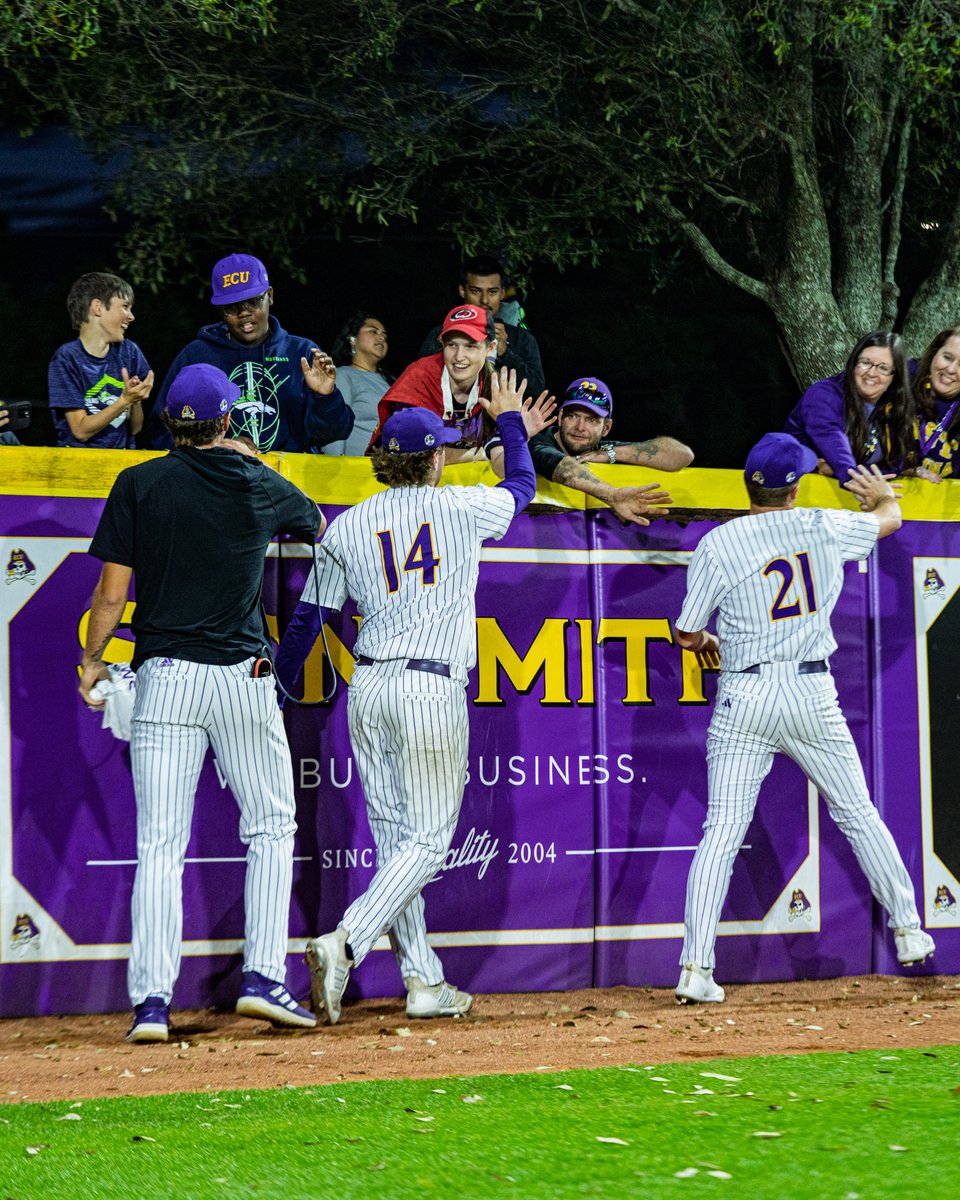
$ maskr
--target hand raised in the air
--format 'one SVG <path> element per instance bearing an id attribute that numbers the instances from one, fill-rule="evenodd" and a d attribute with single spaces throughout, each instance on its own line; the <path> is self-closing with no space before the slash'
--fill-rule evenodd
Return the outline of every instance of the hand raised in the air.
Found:
<path id="1" fill-rule="evenodd" d="M 648 484 L 635 487 L 628 487 L 611 489 L 610 495 L 602 497 L 621 521 L 625 523 L 631 522 L 644 526 L 649 524 L 648 515 L 657 515 L 657 509 L 672 504 L 672 498 L 667 492 L 659 490 L 659 484 Z"/>
<path id="2" fill-rule="evenodd" d="M 557 406 L 555 397 L 549 395 L 545 389 L 536 400 L 529 396 L 523 403 L 521 413 L 528 440 L 544 429 L 555 423 L 557 418 L 554 414 Z"/>
<path id="3" fill-rule="evenodd" d="M 314 346 L 311 350 L 311 360 L 310 364 L 305 357 L 301 357 L 301 366 L 306 385 L 314 392 L 321 395 L 328 395 L 332 393 L 336 385 L 336 368 L 330 355 L 324 353 Z"/>
<path id="4" fill-rule="evenodd" d="M 507 411 L 521 411 L 526 384 L 525 378 L 518 386 L 515 369 L 503 367 L 498 371 L 494 371 L 490 377 L 491 389 L 491 396 L 489 400 L 481 396 L 479 400 L 482 407 L 494 418 Z"/>

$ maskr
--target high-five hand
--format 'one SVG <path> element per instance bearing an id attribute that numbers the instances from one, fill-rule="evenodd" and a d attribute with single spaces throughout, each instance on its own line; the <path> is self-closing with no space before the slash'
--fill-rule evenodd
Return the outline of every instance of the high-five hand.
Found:
<path id="1" fill-rule="evenodd" d="M 491 389 L 491 396 L 489 400 L 483 397 L 479 397 L 479 402 L 491 417 L 495 418 L 503 412 L 512 411 L 521 412 L 526 383 L 525 379 L 517 386 L 516 369 L 503 367 L 498 371 L 494 371 L 490 377 Z"/>

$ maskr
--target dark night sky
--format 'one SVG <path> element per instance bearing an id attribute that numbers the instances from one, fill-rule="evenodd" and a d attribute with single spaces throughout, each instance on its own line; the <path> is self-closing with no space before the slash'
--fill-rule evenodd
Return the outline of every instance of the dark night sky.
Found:
<path id="1" fill-rule="evenodd" d="M 615 400 L 614 436 L 639 437 L 670 433 L 690 443 L 701 466 L 738 466 L 748 446 L 767 429 L 780 427 L 798 393 L 780 355 L 773 320 L 762 306 L 716 281 L 692 262 L 661 293 L 653 294 L 644 262 L 621 245 L 612 247 L 598 269 L 578 268 L 561 273 L 543 264 L 531 264 L 531 285 L 524 297 L 528 323 L 538 339 L 550 389 L 558 392 L 577 374 L 599 375 L 611 386 Z M 285 327 L 329 346 L 339 326 L 359 306 L 380 314 L 392 336 L 387 368 L 396 375 L 417 353 L 424 334 L 456 300 L 459 253 L 449 240 L 422 227 L 399 228 L 375 239 L 364 233 L 340 241 L 322 236 L 302 240 L 297 249 L 309 282 L 298 285 L 271 266 L 269 247 L 226 245 L 201 257 L 205 267 L 193 280 L 155 295 L 139 287 L 132 336 L 160 375 L 200 325 L 212 319 L 207 272 L 214 259 L 239 248 L 256 254 L 267 263 L 276 292 L 275 313 Z M 47 363 L 55 347 L 72 336 L 63 303 L 73 278 L 91 269 L 116 269 L 114 230 L 103 210 L 93 160 L 66 134 L 49 128 L 26 140 L 0 129 L 0 234 L 2 238 L 0 312 L 15 341 L 2 394 L 44 399 Z M 49 427 L 41 417 L 34 425 L 33 441 L 49 441 Z"/>

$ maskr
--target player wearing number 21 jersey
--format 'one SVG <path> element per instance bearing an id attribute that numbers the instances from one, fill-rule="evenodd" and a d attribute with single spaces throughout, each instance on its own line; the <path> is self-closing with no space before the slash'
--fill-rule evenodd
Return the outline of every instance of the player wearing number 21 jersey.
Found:
<path id="1" fill-rule="evenodd" d="M 388 488 L 336 517 L 317 551 L 317 578 L 308 580 L 301 603 L 339 609 L 352 595 L 362 616 L 348 696 L 348 724 L 377 854 L 377 869 L 367 889 L 348 907 L 335 931 L 307 942 L 314 1010 L 335 1025 L 350 969 L 359 966 L 381 935 L 388 932 L 407 991 L 407 1014 L 412 1017 L 457 1016 L 469 1011 L 473 997 L 445 982 L 443 968 L 427 939 L 422 890 L 442 865 L 453 838 L 465 786 L 468 740 L 468 719 L 464 687 L 476 657 L 475 595 L 482 541 L 504 535 L 514 515 L 534 497 L 535 479 L 520 408 L 523 390 L 505 369 L 492 377 L 492 398 L 480 402 L 495 419 L 504 443 L 506 477 L 497 487 L 436 487 L 443 468 L 444 447 L 461 436 L 430 410 L 410 407 L 392 415 L 384 424 L 381 447 L 372 452 L 375 474 Z"/>
<path id="2" fill-rule="evenodd" d="M 708 805 L 703 838 L 693 858 L 687 882 L 681 976 L 676 991 L 678 1001 L 723 1001 L 725 991 L 713 981 L 717 928 L 735 860 L 752 818 L 761 786 L 778 751 L 791 756 L 821 793 L 830 813 L 850 843 L 877 901 L 887 910 L 901 964 L 921 961 L 934 951 L 933 941 L 921 928 L 912 885 L 894 840 L 871 802 L 855 745 L 839 706 L 827 659 L 837 647 L 829 621 L 842 587 L 844 562 L 866 559 L 878 539 L 899 529 L 901 517 L 896 493 L 877 468 L 851 470 L 847 488 L 860 498 L 862 512 L 794 508 L 801 475 L 816 468 L 816 454 L 787 434 L 767 434 L 750 452 L 744 474 L 751 503 L 750 514 L 711 531 L 701 540 L 689 564 L 687 594 L 677 624 L 677 643 L 696 654 L 702 666 L 720 667 L 719 689 L 707 739 Z M 715 610 L 718 614 L 716 636 L 705 629 Z"/>

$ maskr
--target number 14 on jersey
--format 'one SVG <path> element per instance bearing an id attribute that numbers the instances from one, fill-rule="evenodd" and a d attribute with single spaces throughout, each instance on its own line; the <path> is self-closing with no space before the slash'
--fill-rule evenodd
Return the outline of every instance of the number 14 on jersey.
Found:
<path id="1" fill-rule="evenodd" d="M 437 573 L 441 558 L 435 553 L 431 527 L 429 522 L 422 523 L 407 552 L 403 566 L 403 572 L 420 572 L 422 586 L 431 586 L 436 583 Z M 376 533 L 380 545 L 383 569 L 388 591 L 391 595 L 400 589 L 400 577 L 393 530 L 383 530 Z"/>

